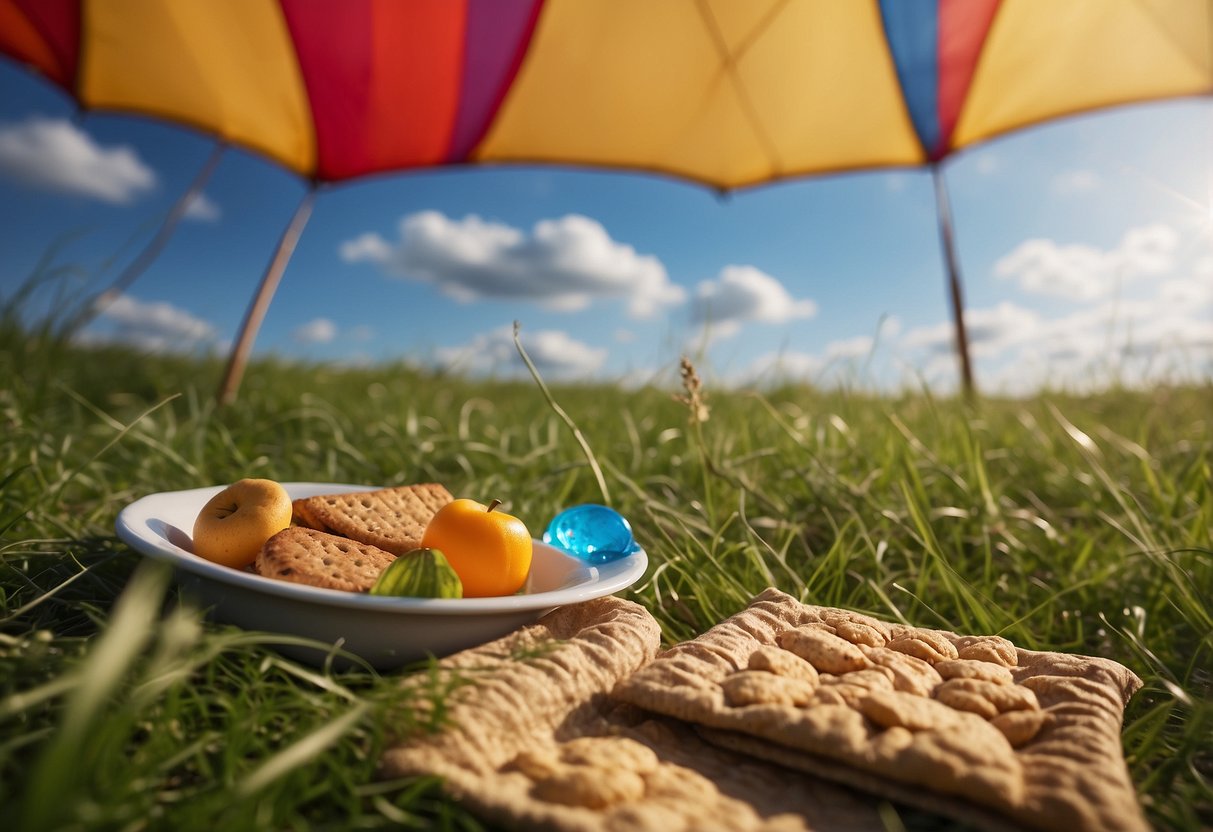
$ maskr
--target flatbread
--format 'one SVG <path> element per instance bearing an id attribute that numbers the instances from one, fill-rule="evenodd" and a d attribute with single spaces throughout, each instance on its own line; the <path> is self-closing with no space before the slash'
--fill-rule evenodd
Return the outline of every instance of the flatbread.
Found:
<path id="1" fill-rule="evenodd" d="M 1106 659 L 1024 650 L 997 636 L 960 636 L 948 632 L 893 625 L 843 610 L 802 604 L 776 589 L 767 589 L 744 610 L 691 641 L 676 646 L 619 684 L 612 694 L 618 701 L 694 724 L 711 743 L 996 830 L 1012 824 L 1060 832 L 1148 829 L 1124 762 L 1119 738 L 1125 704 L 1142 682 L 1125 667 Z"/>
<path id="2" fill-rule="evenodd" d="M 309 527 L 326 531 L 400 555 L 419 547 L 427 524 L 438 510 L 454 499 L 442 484 L 426 483 L 368 491 L 316 496 L 293 501 L 293 508 L 296 519 Z"/>
<path id="3" fill-rule="evenodd" d="M 444 779 L 446 791 L 488 822 L 524 830 L 654 830 L 658 832 L 705 830 L 800 832 L 807 830 L 885 830 L 874 800 L 825 781 L 714 747 L 698 738 L 691 726 L 613 703 L 606 695 L 617 682 L 651 661 L 659 646 L 660 628 L 643 607 L 612 596 L 557 609 L 537 622 L 495 642 L 441 660 L 433 674 L 417 674 L 405 680 L 405 686 L 436 685 L 442 702 L 448 718 L 436 733 L 398 738 L 383 756 L 382 773 L 387 777 L 438 775 Z"/>

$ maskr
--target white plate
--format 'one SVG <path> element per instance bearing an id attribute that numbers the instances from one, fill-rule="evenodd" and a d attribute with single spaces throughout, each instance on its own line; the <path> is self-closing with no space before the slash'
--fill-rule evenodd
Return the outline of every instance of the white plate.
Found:
<path id="1" fill-rule="evenodd" d="M 312 587 L 266 578 L 206 561 L 192 553 L 191 532 L 199 511 L 224 485 L 190 490 L 152 494 L 129 504 L 118 516 L 115 529 L 122 540 L 146 556 L 172 564 L 182 589 L 209 609 L 214 619 L 246 628 L 314 640 L 353 653 L 380 669 L 395 667 L 430 656 L 439 657 L 495 639 L 557 607 L 615 593 L 638 581 L 647 567 L 647 556 L 643 550 L 611 563 L 591 565 L 535 539 L 531 572 L 521 594 L 503 597 L 459 599 L 430 599 L 383 597 Z M 373 489 L 344 483 L 282 483 L 292 498 Z M 317 664 L 332 652 L 286 644 L 278 649 L 302 660 Z"/>

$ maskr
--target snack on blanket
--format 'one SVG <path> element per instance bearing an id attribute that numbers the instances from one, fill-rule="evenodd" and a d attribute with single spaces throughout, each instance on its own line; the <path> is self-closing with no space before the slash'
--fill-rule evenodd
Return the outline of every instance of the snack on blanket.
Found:
<path id="1" fill-rule="evenodd" d="M 293 506 L 296 520 L 304 525 L 374 546 L 397 555 L 401 555 L 420 546 L 425 527 L 439 509 L 454 499 L 442 484 L 427 483 L 368 491 L 317 496 L 294 501 Z"/>
<path id="2" fill-rule="evenodd" d="M 321 531 L 293 525 L 271 537 L 256 556 L 255 566 L 258 573 L 266 577 L 319 587 L 358 592 L 368 591 L 385 568 L 395 560 L 396 556 L 378 548 Z"/>
<path id="3" fill-rule="evenodd" d="M 606 695 L 616 683 L 649 662 L 657 651 L 661 631 L 652 617 L 639 605 L 610 596 L 561 608 L 499 640 L 441 660 L 432 671 L 404 679 L 405 690 L 422 691 L 432 684 L 447 717 L 435 733 L 399 739 L 384 754 L 380 773 L 387 777 L 436 775 L 443 778 L 446 790 L 491 824 L 526 830 L 649 830 L 675 832 L 707 829 L 782 832 L 884 830 L 876 805 L 864 797 L 814 777 L 796 775 L 756 759 L 723 751 L 703 742 L 689 726 L 612 703 Z"/>
<path id="4" fill-rule="evenodd" d="M 845 611 L 806 605 L 770 588 L 743 610 L 698 638 L 675 647 L 621 683 L 613 693 L 617 700 L 693 723 L 715 744 L 847 783 L 993 829 L 1013 823 L 1065 832 L 1147 829 L 1122 757 L 1119 735 L 1124 704 L 1141 683 L 1126 667 L 1104 659 L 1020 650 L 1000 637 L 967 636 L 889 624 Z M 818 675 L 783 670 L 801 666 L 766 654 L 775 646 L 812 665 Z M 749 678 L 756 672 L 772 673 L 780 683 L 795 681 L 798 695 L 789 697 L 786 684 L 759 684 Z M 814 691 L 802 706 L 805 685 Z"/>

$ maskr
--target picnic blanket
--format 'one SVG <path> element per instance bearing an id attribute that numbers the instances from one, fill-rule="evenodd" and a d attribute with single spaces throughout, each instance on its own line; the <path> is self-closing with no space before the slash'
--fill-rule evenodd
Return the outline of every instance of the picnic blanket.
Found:
<path id="1" fill-rule="evenodd" d="M 890 625 L 845 611 L 803 604 L 770 588 L 743 610 L 700 636 L 661 652 L 659 625 L 643 607 L 613 596 L 564 607 L 497 641 L 451 656 L 402 682 L 422 707 L 442 712 L 426 729 L 399 736 L 383 755 L 384 776 L 437 775 L 450 795 L 487 820 L 510 828 L 552 830 L 879 830 L 888 802 L 930 811 L 986 829 L 1147 830 L 1118 743 L 1124 704 L 1141 683 L 1126 668 L 1105 659 L 1020 650 L 1005 640 Z M 855 648 L 841 656 L 821 652 L 844 645 Z"/>

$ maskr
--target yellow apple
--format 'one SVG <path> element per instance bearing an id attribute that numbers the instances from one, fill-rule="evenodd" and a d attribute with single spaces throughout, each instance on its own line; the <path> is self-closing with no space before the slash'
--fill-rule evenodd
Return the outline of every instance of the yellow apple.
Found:
<path id="1" fill-rule="evenodd" d="M 233 483 L 210 499 L 200 511 L 193 528 L 194 553 L 208 560 L 242 570 L 252 563 L 267 540 L 290 525 L 292 517 L 292 500 L 281 484 L 269 479 L 246 478 Z"/>
<path id="2" fill-rule="evenodd" d="M 456 499 L 441 508 L 429 522 L 423 535 L 421 546 L 441 550 L 463 584 L 463 597 L 485 597 L 511 595 L 522 587 L 529 573 L 532 557 L 532 539 L 524 523 L 514 516 L 495 510 L 500 502 L 495 500 L 488 506 L 470 499 Z"/>

